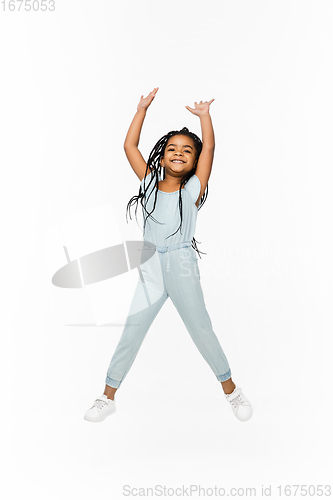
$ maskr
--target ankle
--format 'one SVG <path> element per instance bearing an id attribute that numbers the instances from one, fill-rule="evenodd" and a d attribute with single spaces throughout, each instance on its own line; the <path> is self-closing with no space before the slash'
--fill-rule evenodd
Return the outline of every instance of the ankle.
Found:
<path id="1" fill-rule="evenodd" d="M 109 395 L 105 394 L 105 392 L 104 395 L 106 395 L 107 399 L 109 399 L 114 400 L 114 396 Z"/>
<path id="2" fill-rule="evenodd" d="M 114 387 L 108 386 L 106 383 L 104 391 L 104 395 L 109 399 L 114 400 L 115 396 L 115 392 L 117 391 L 117 388 L 112 388 Z"/>
<path id="3" fill-rule="evenodd" d="M 228 395 L 232 394 L 235 390 L 236 388 L 236 384 L 235 386 L 234 382 L 232 387 L 228 386 L 228 388 L 226 388 L 222 386 L 224 393 Z"/>

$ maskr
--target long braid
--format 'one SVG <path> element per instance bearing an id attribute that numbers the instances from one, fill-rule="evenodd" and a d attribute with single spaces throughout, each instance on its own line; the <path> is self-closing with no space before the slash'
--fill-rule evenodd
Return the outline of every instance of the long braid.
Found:
<path id="1" fill-rule="evenodd" d="M 148 160 L 143 184 L 144 190 L 140 187 L 139 194 L 131 198 L 127 205 L 126 216 L 127 217 L 127 210 L 131 219 L 130 209 L 133 204 L 136 204 L 135 214 L 137 219 L 137 215 L 138 201 L 140 200 L 144 212 L 148 214 L 144 221 L 144 227 L 143 231 L 145 232 L 146 222 L 149 216 L 157 223 L 162 224 L 151 215 L 155 209 L 157 200 L 158 182 L 158 174 L 161 175 L 162 167 L 160 164 L 160 158 L 164 155 L 165 147 L 170 137 L 177 135 L 185 135 L 191 138 L 194 142 L 196 150 L 196 154 L 195 167 L 182 178 L 179 190 L 180 225 L 176 231 L 167 237 L 168 238 L 175 234 L 179 229 L 181 234 L 182 218 L 182 199 L 181 192 L 182 188 L 195 173 L 197 164 L 202 148 L 202 142 L 197 135 L 189 131 L 187 127 L 183 127 L 180 131 L 171 131 L 165 135 L 156 143 L 149 156 Z M 147 202 L 154 190 L 155 192 L 155 196 L 153 209 L 149 214 L 146 208 Z M 208 194 L 208 183 L 205 191 L 199 202 L 198 211 L 201 209 L 207 198 Z M 152 176 L 148 185 L 146 188 L 145 179 L 148 173 L 148 167 L 150 168 Z M 192 246 L 199 255 L 205 252 L 200 252 L 197 247 L 197 242 L 193 236 L 192 242 Z M 151 184 L 155 186 L 155 190 L 152 189 L 147 199 L 144 197 Z M 144 204 L 143 200 L 147 200 Z"/>

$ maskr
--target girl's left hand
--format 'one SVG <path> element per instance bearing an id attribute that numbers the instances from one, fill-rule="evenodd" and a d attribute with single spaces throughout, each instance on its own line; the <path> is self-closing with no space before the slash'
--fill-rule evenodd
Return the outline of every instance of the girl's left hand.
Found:
<path id="1" fill-rule="evenodd" d="M 200 101 L 200 103 L 195 102 L 195 107 L 194 109 L 189 107 L 190 106 L 185 106 L 187 109 L 195 115 L 200 116 L 200 115 L 209 113 L 209 108 L 210 104 L 216 99 L 211 99 L 213 100 L 202 102 L 204 101 Z"/>

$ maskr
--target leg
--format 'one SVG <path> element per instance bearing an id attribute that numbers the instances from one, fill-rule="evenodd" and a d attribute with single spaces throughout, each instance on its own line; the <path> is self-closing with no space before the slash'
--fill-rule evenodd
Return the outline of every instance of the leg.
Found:
<path id="1" fill-rule="evenodd" d="M 232 380 L 231 378 L 224 382 L 221 382 L 223 390 L 225 394 L 231 394 L 234 390 L 236 386 Z"/>
<path id="2" fill-rule="evenodd" d="M 137 285 L 126 321 L 123 332 L 112 358 L 108 369 L 105 382 L 106 386 L 104 393 L 109 398 L 114 400 L 114 393 L 120 386 L 132 365 L 137 355 L 143 341 L 153 321 L 168 297 L 167 293 L 162 293 L 145 286 L 140 280 Z M 147 303 L 147 290 L 149 296 L 149 300 Z"/>
<path id="3" fill-rule="evenodd" d="M 108 397 L 106 398 L 114 400 L 114 395 L 117 390 L 117 388 L 115 388 L 111 387 L 106 384 L 105 387 L 104 394 Z"/>
<path id="4" fill-rule="evenodd" d="M 200 277 L 195 255 L 191 254 L 187 259 L 182 248 L 177 258 L 176 251 L 173 253 L 171 265 L 174 272 L 168 275 L 167 290 L 192 339 L 202 355 L 211 368 L 219 382 L 223 382 L 222 387 L 228 391 L 235 386 L 231 380 L 231 372 L 228 361 L 216 336 L 213 330 L 210 318 L 205 305 L 203 293 L 200 281 Z M 183 262 L 183 265 L 179 264 L 177 268 L 177 262 Z"/>

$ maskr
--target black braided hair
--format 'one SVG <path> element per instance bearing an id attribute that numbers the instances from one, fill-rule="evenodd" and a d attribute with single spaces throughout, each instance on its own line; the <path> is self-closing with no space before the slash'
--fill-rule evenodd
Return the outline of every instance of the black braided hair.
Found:
<path id="1" fill-rule="evenodd" d="M 202 140 L 194 133 L 189 131 L 187 127 L 183 127 L 180 131 L 171 131 L 165 135 L 156 143 L 149 156 L 146 169 L 145 176 L 146 177 L 148 173 L 148 166 L 152 172 L 151 179 L 147 187 L 145 186 L 146 182 L 143 182 L 144 190 L 140 187 L 139 194 L 131 198 L 127 205 L 126 214 L 126 221 L 127 219 L 127 210 L 132 221 L 130 210 L 132 205 L 136 204 L 135 215 L 137 216 L 138 201 L 140 200 L 144 212 L 148 214 L 144 221 L 144 228 L 143 230 L 145 233 L 146 221 L 149 216 L 156 222 L 162 224 L 151 215 L 154 210 L 155 210 L 157 197 L 158 183 L 158 173 L 161 174 L 161 169 L 165 170 L 160 164 L 160 159 L 164 154 L 167 142 L 172 137 L 178 135 L 185 135 L 191 138 L 194 142 L 196 154 L 195 159 L 195 165 L 193 169 L 182 177 L 179 192 L 179 200 L 180 216 L 181 220 L 180 225 L 176 231 L 167 237 L 168 238 L 180 230 L 181 233 L 182 219 L 182 201 L 181 192 L 182 188 L 195 173 L 196 171 L 197 163 L 202 150 Z M 155 186 L 155 196 L 153 209 L 149 214 L 146 209 L 146 205 L 153 191 L 152 189 L 147 200 L 145 195 L 152 182 Z M 199 202 L 198 209 L 199 211 L 207 199 L 208 193 L 208 183 L 207 187 Z M 200 257 L 200 252 L 197 247 L 197 242 L 193 236 L 192 242 L 192 246 Z M 143 201 L 146 200 L 146 201 L 145 205 Z"/>

